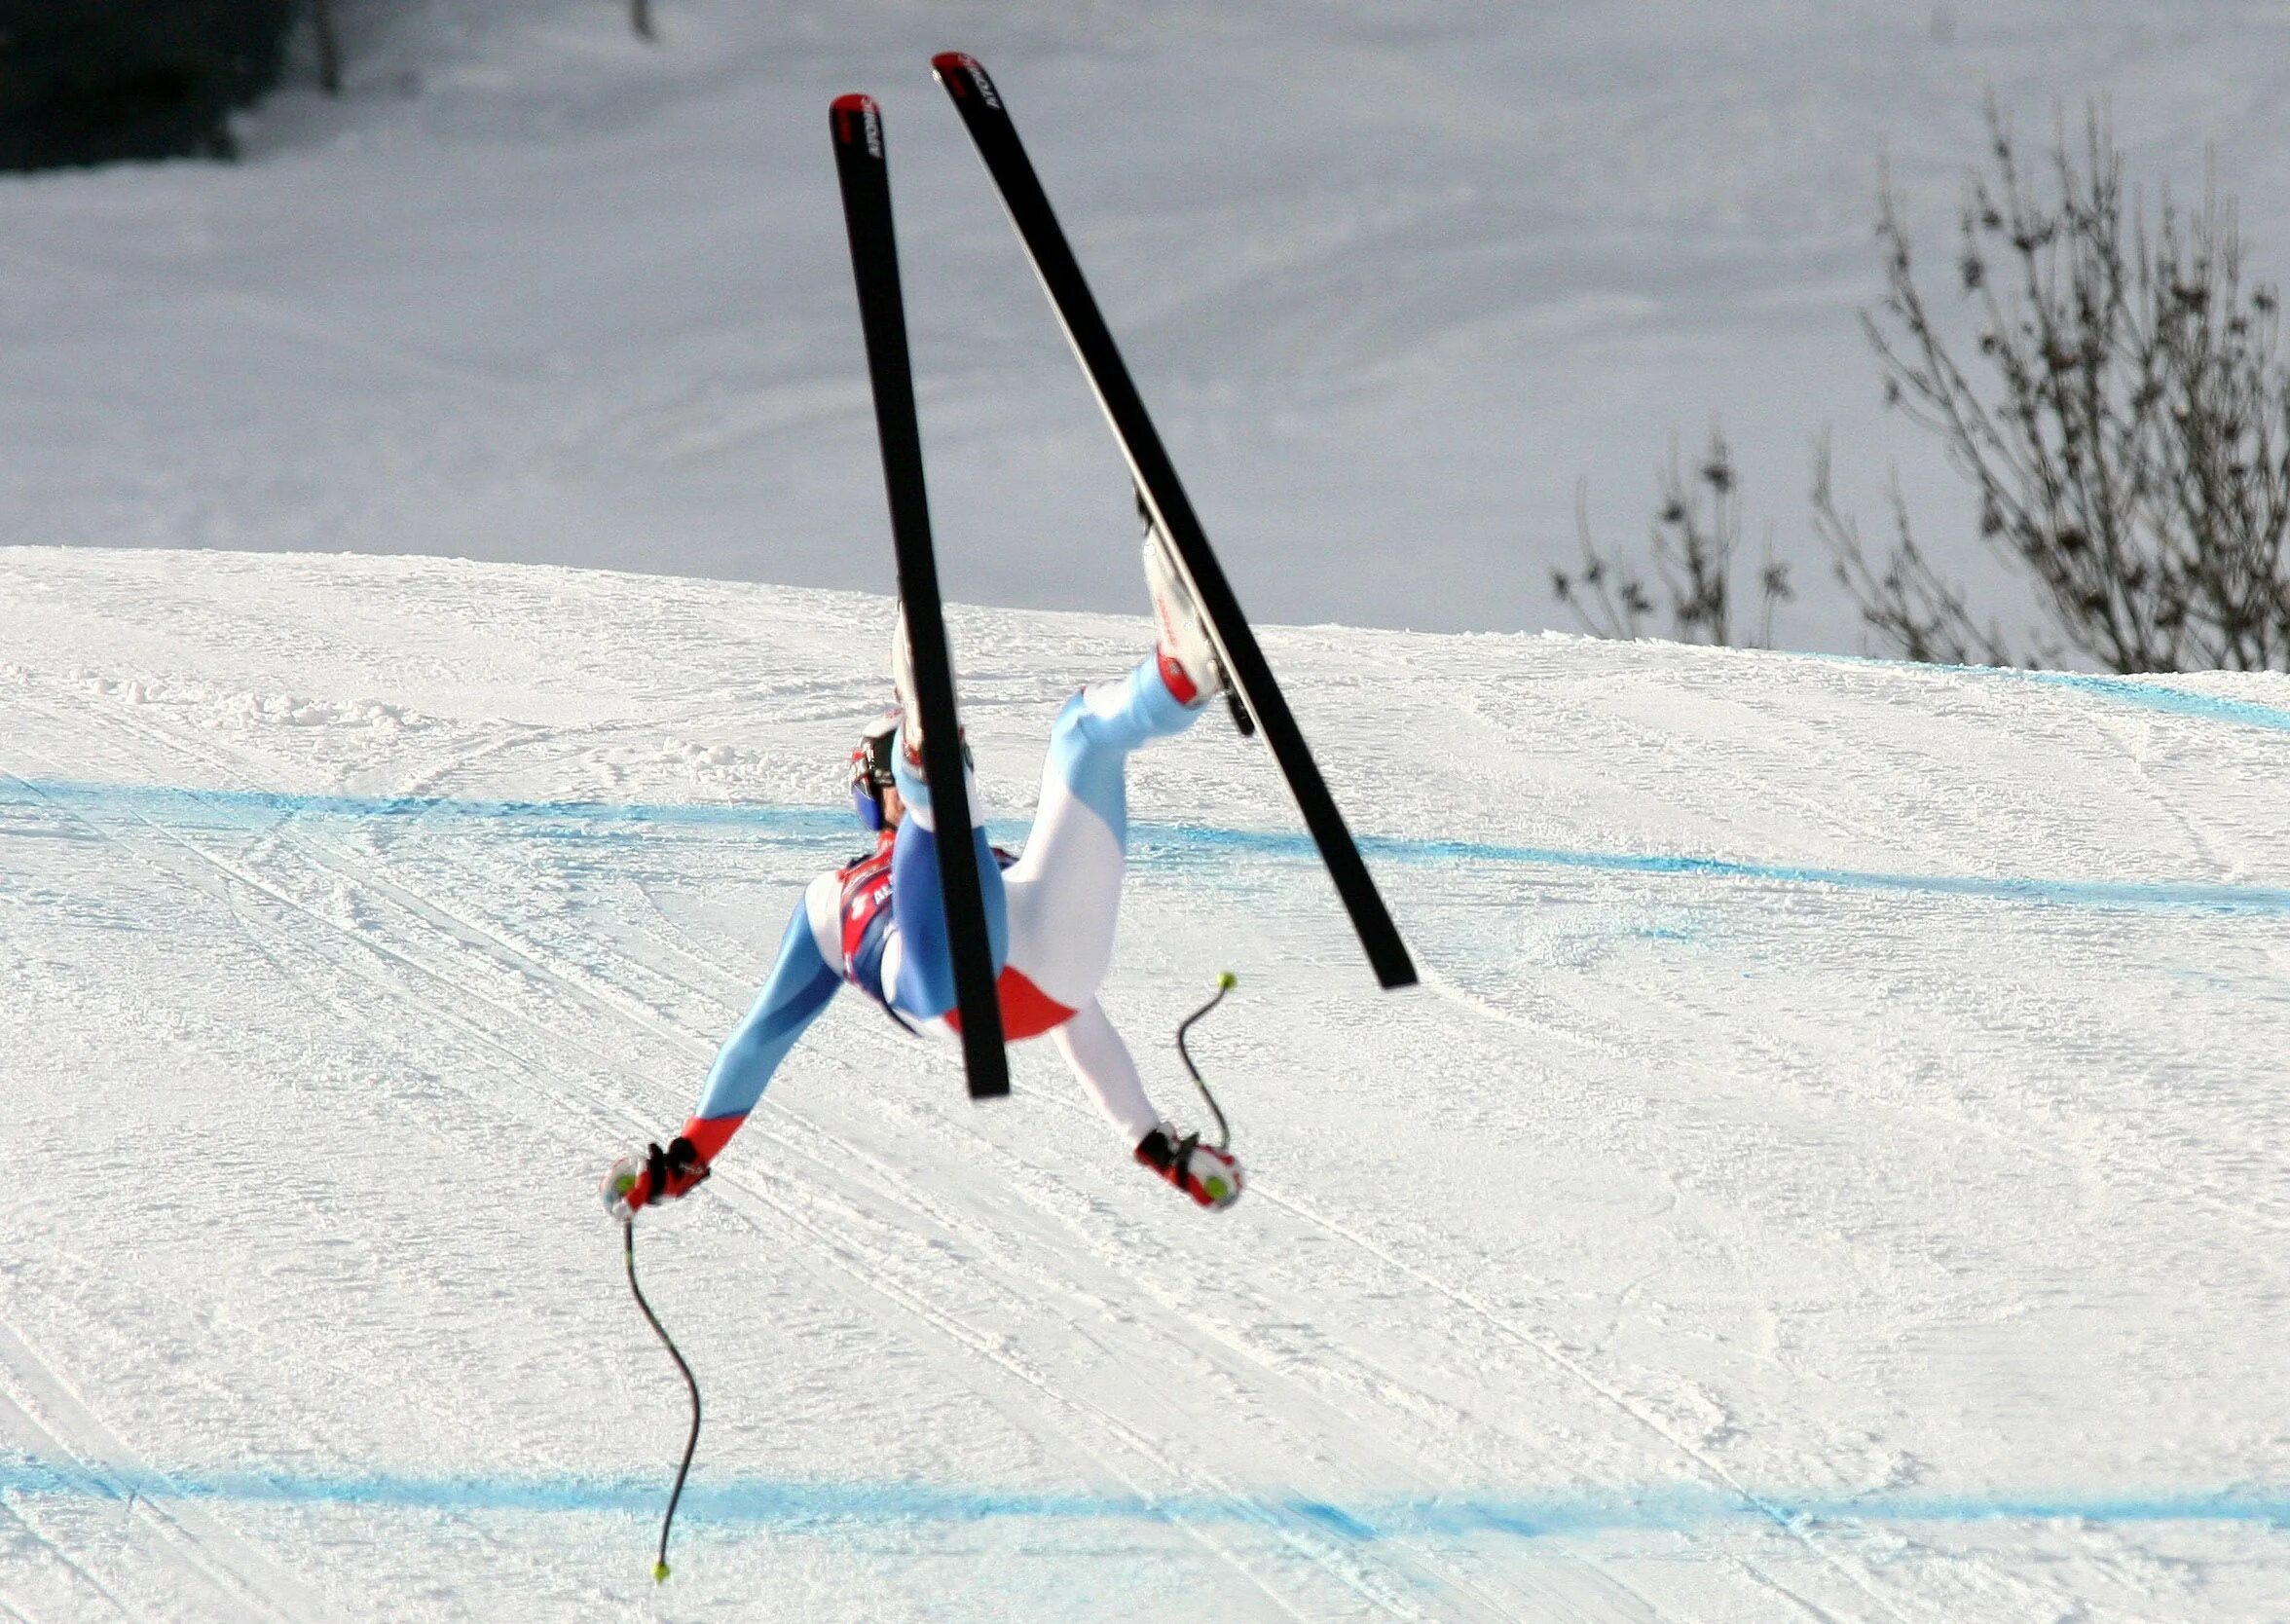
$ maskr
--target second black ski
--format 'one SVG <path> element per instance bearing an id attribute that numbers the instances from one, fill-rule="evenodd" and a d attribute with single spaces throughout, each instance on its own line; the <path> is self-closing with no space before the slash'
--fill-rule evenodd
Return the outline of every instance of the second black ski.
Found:
<path id="1" fill-rule="evenodd" d="M 905 611 L 919 719 L 924 768 L 939 830 L 955 832 L 938 843 L 969 1091 L 974 1099 L 1008 1095 L 1010 1081 L 979 875 L 976 864 L 962 741 L 928 512 L 916 408 L 894 235 L 882 120 L 871 97 L 850 93 L 831 102 L 831 119 L 882 454 L 902 603 Z"/>
<path id="2" fill-rule="evenodd" d="M 964 53 L 945 53 L 934 58 L 933 66 L 970 132 L 1126 459 L 1150 522 L 1164 540 L 1205 619 L 1221 664 L 1257 722 L 1287 783 L 1381 983 L 1387 988 L 1414 984 L 1418 978 L 1410 955 L 1242 612 L 1130 377 L 996 88 L 978 59 Z"/>

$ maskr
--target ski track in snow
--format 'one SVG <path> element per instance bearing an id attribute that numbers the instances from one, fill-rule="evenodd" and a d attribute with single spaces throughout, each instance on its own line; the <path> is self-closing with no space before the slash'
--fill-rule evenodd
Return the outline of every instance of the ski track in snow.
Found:
<path id="1" fill-rule="evenodd" d="M 1318 1566 L 1376 1608 L 1396 1617 L 1422 1617 L 1420 1609 L 1407 1598 L 1411 1584 L 1383 1582 L 1373 1571 L 1385 1558 L 1359 1558 L 1297 1516 L 1260 1498 L 1239 1493 L 1212 1474 L 1187 1473 L 1139 1430 L 1102 1410 L 1061 1393 L 1052 1376 L 1016 1360 L 966 1321 L 935 1309 L 920 1295 L 889 1292 L 883 1281 L 889 1269 L 887 1255 L 879 1251 L 863 1254 L 864 1264 L 853 1273 L 971 1351 L 993 1361 L 1041 1394 L 1046 1401 L 1072 1409 L 1076 1419 L 1099 1427 L 1131 1454 L 1141 1457 L 1164 1478 L 1174 1475 L 1194 1493 L 1229 1497 L 1246 1521 L 1258 1521 L 1297 1557 Z M 504 958 L 523 973 L 543 976 L 569 987 L 579 982 L 527 942 L 510 940 L 498 925 L 448 915 L 430 900 L 370 872 L 356 881 L 384 894 L 401 909 L 427 916 L 431 923 L 441 923 L 477 950 Z M 911 1216 L 955 1232 L 973 1245 L 983 1241 L 983 1233 L 970 1231 L 882 1163 L 854 1146 L 828 1138 L 825 1142 L 846 1158 L 864 1162 L 870 1172 L 887 1182 L 873 1194 L 907 1202 Z M 322 853 L 287 832 L 292 827 L 284 824 L 265 843 L 295 847 L 297 854 L 340 875 L 335 852 Z M 265 853 L 266 861 L 228 870 L 239 882 L 258 888 L 277 901 L 287 902 L 283 892 L 262 880 L 261 869 L 277 861 L 276 854 Z M 225 764 L 210 757 L 202 759 L 180 744 L 152 729 L 137 728 L 142 737 L 193 756 L 193 763 L 213 773 Z M 714 1047 L 703 1035 L 680 1029 L 673 1034 L 703 1064 Z M 1101 1453 L 1091 1452 L 1096 1463 L 1142 1492 L 1146 1484 Z M 1037 1292 L 1072 1286 L 1033 1268 L 1025 1286 Z M 1267 1595 L 1300 1619 L 1316 1615 L 1309 1607 L 1287 1606 L 1276 1589 L 1266 1586 Z M 1195 1533 L 1224 1560 L 1239 1563 L 1205 1533 Z M 869 1222 L 869 1215 L 858 1208 L 841 1214 L 847 1225 Z M 1087 1306 L 1097 1312 L 1114 1311 L 1115 1303 L 1092 1297 Z M 1382 1384 L 1395 1381 L 1389 1372 L 1370 1366 L 1371 1380 Z M 645 1012 L 615 1009 L 620 1017 L 646 1024 Z M 802 1222 L 795 1214 L 774 1204 L 773 1210 L 780 1219 Z M 644 1131 L 644 1124 L 625 1120 L 609 1126 Z M 593 988 L 581 988 L 599 1003 L 609 1002 Z M 413 963 L 391 949 L 383 948 L 388 957 Z M 1345 1233 L 1316 1218 L 1310 1220 L 1337 1234 Z M 972 1281 L 972 1294 L 985 1283 Z M 1185 1349 L 1178 1347 L 1171 1354 L 1181 1358 Z M 1477 1611 L 1455 1616 L 1480 1616 Z M 1072 1329 L 1085 1335 L 1078 1323 Z"/>
<path id="2" fill-rule="evenodd" d="M 701 1198 L 641 1230 L 640 1264 L 710 1395 L 699 1474 L 1132 1495 L 1149 1516 L 1080 1532 L 1009 1519 L 746 1529 L 688 1512 L 667 1588 L 643 1581 L 650 1516 L 231 1499 L 165 1489 L 219 1473 L 625 1478 L 673 1459 L 674 1379 L 626 1302 L 591 1181 L 612 1151 L 680 1122 L 820 853 L 815 840 L 669 824 L 606 838 L 452 816 L 298 813 L 327 796 L 536 802 L 821 799 L 873 681 L 839 676 L 866 599 L 426 562 L 15 553 L 0 679 L 0 953 L 24 1005 L 10 1030 L 18 1249 L 0 1268 L 0 1448 L 83 1489 L 2 1491 L 0 1603 L 18 1618 L 704 1616 L 766 1594 L 812 1617 L 1014 1616 L 1879 1620 L 2256 1617 L 2290 1580 L 2277 1528 L 2010 1510 L 2282 1484 L 2265 1357 L 2287 1212 L 2264 1056 L 2285 1030 L 2285 928 L 2275 916 L 1830 890 L 1733 875 L 1380 864 L 1431 983 L 1422 997 L 1377 998 L 1317 875 L 1230 842 L 1142 858 L 1110 1001 L 1166 1108 L 1186 1108 L 1159 1038 L 1221 960 L 1242 971 L 1244 1003 L 1202 1034 L 1257 1176 L 1246 1202 L 1207 1221 L 1140 1177 L 1049 1056 L 1016 1051 L 1017 1101 L 974 1112 L 953 1068 L 847 999 L 816 1027 Z M 1550 640 L 1405 638 L 1319 628 L 1268 639 L 1356 827 L 1533 850 L 1725 852 L 1795 868 L 2280 889 L 2283 742 L 2266 727 L 2002 679 Z M 988 786 L 1030 785 L 1049 710 L 1138 635 L 1106 619 L 960 611 L 972 732 Z M 1282 827 L 1269 770 L 1214 727 L 1138 758 L 1136 805 Z M 1648 1509 L 1529 1536 L 1370 1522 L 1391 1496 Z M 1972 1507 L 1962 1523 L 1886 1519 L 1917 1493 Z M 675 636 L 680 615 L 730 630 L 723 647 Z M 1454 761 L 1479 763 L 1481 799 L 1453 799 Z M 1680 1494 L 1737 1514 L 1664 1516 Z M 2234 703 L 2280 709 L 2258 679 Z"/>

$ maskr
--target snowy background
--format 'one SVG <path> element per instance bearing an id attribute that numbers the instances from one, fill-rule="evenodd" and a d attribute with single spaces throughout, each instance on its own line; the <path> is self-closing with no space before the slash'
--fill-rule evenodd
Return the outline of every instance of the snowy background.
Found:
<path id="1" fill-rule="evenodd" d="M 2264 273 L 2290 274 L 2290 7 L 2277 0 L 1594 0 L 1564 6 L 1342 1 L 1016 5 L 964 0 L 660 0 L 661 45 L 634 40 L 617 0 L 347 0 L 351 92 L 340 104 L 290 89 L 247 120 L 243 166 L 176 166 L 0 180 L 0 505 L 12 541 L 444 554 L 875 590 L 889 585 L 872 440 L 823 111 L 832 93 L 865 88 L 885 102 L 936 506 L 952 594 L 973 603 L 1110 610 L 1130 605 L 1124 477 L 927 57 L 971 49 L 997 74 L 1246 606 L 1263 620 L 1496 630 L 1572 624 L 1548 596 L 1548 567 L 1573 560 L 1576 488 L 1608 547 L 1638 546 L 1672 438 L 1695 453 L 1718 416 L 1738 446 L 1754 540 L 1769 523 L 1808 596 L 1779 630 L 1791 646 L 1855 650 L 1862 634 L 1810 548 L 1803 506 L 1811 440 L 1833 425 L 1843 493 L 1876 534 L 1886 466 L 1897 460 L 1931 544 L 1974 579 L 1991 581 L 1959 484 L 1912 428 L 1885 417 L 1855 314 L 1878 292 L 1869 234 L 1880 159 L 1887 154 L 1933 264 L 1943 265 L 1961 173 L 1981 153 L 1980 99 L 1990 89 L 2035 141 L 2094 95 L 2110 99 L 2136 177 L 2198 192 L 2207 143 Z"/>

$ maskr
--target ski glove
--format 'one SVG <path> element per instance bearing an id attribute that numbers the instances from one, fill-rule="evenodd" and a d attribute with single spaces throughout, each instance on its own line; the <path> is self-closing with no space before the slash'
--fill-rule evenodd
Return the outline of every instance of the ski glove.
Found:
<path id="1" fill-rule="evenodd" d="M 608 1211 L 620 1222 L 631 1222 L 638 1209 L 667 1200 L 682 1198 L 709 1176 L 710 1167 L 690 1139 L 678 1135 L 666 1148 L 651 1142 L 641 1156 L 633 1152 L 618 1159 L 608 1172 L 602 1190 Z"/>

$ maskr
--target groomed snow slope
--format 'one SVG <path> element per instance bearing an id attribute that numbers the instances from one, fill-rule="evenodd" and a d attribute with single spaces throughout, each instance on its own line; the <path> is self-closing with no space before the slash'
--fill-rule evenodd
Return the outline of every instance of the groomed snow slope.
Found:
<path id="1" fill-rule="evenodd" d="M 669 1585 L 650 1584 L 647 1552 L 683 1424 L 681 1388 L 630 1305 L 593 1181 L 610 1155 L 682 1120 L 805 878 L 856 846 L 835 807 L 848 735 L 879 700 L 885 604 L 860 596 L 414 559 L 17 550 L 0 553 L 0 1613 L 18 1620 L 317 1618 L 2248 1620 L 2290 1615 L 2290 1405 L 2280 1350 L 2290 1285 L 2282 1058 L 2290 1050 L 2290 681 L 2141 685 L 1531 638 L 1280 629 L 1266 642 L 1428 974 L 1419 993 L 1376 994 L 1261 755 L 1215 720 L 1136 762 L 1139 849 L 1110 1003 L 1169 1109 L 1188 1105 L 1165 1035 L 1224 967 L 1241 987 L 1200 1043 L 1257 1181 L 1230 1214 L 1205 1218 L 1134 1169 L 1047 1052 L 1016 1051 L 1017 1097 L 973 1109 L 954 1061 L 846 997 L 803 1044 L 705 1193 L 640 1230 L 647 1285 L 703 1379 L 711 1412 Z M 1054 706 L 1138 646 L 1143 620 L 965 609 L 954 616 L 979 769 L 1020 825 Z"/>

